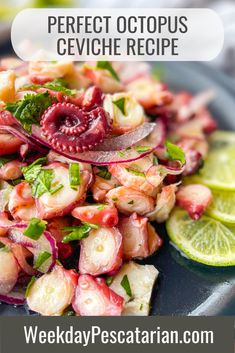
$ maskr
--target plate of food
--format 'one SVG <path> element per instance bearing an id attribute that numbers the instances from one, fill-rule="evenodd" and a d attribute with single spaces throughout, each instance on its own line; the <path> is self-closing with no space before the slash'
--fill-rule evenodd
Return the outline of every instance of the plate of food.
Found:
<path id="1" fill-rule="evenodd" d="M 0 261 L 1 265 L 0 286 L 1 315 L 79 315 L 83 316 L 152 315 L 209 315 L 234 314 L 235 285 L 235 163 L 235 124 L 231 115 L 235 107 L 234 98 L 216 77 L 216 73 L 200 65 L 173 63 L 151 66 L 145 63 L 112 63 L 105 61 L 83 63 L 61 62 L 34 62 L 26 63 L 14 58 L 1 59 L 0 83 L 0 174 L 1 178 L 0 203 Z"/>

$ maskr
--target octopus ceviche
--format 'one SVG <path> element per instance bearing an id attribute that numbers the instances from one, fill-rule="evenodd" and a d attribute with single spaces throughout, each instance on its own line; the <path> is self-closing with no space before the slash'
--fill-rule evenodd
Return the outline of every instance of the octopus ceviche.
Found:
<path id="1" fill-rule="evenodd" d="M 181 185 L 182 177 L 196 173 L 201 167 L 208 150 L 207 135 L 216 129 L 216 124 L 205 106 L 213 96 L 208 90 L 194 97 L 188 92 L 171 93 L 167 86 L 157 78 L 151 67 L 144 63 L 112 63 L 104 61 L 82 63 L 62 62 L 32 62 L 26 63 L 14 58 L 5 58 L 0 61 L 0 282 L 0 301 L 14 305 L 25 305 L 31 311 L 48 316 L 60 315 L 103 316 L 132 315 L 148 315 L 151 308 L 151 294 L 159 272 L 153 265 L 147 265 L 139 261 L 150 256 L 158 256 L 157 252 L 164 242 L 155 229 L 155 224 L 167 221 L 175 204 L 186 210 L 192 219 L 199 220 L 212 198 L 210 188 L 197 184 Z"/>

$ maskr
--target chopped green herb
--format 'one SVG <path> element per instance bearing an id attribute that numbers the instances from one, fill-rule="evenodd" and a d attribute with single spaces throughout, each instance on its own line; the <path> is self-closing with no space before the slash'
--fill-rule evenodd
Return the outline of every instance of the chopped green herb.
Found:
<path id="1" fill-rule="evenodd" d="M 96 68 L 99 69 L 104 69 L 108 71 L 109 71 L 113 78 L 117 80 L 118 82 L 119 80 L 119 78 L 117 74 L 113 68 L 109 61 L 98 61 L 96 65 Z"/>
<path id="2" fill-rule="evenodd" d="M 38 198 L 44 194 L 44 193 L 51 192 L 51 187 L 52 181 L 54 178 L 54 171 L 50 169 L 41 169 L 35 181 L 33 182 L 32 187 L 32 193 L 33 197 Z"/>
<path id="3" fill-rule="evenodd" d="M 177 160 L 179 161 L 183 164 L 185 164 L 185 155 L 183 150 L 178 146 L 168 141 L 166 141 L 166 145 L 168 156 L 170 160 Z"/>
<path id="4" fill-rule="evenodd" d="M 154 154 L 153 159 L 153 165 L 158 165 L 158 160 L 156 156 Z"/>
<path id="5" fill-rule="evenodd" d="M 37 177 L 41 169 L 42 165 L 45 165 L 47 161 L 46 157 L 43 157 L 36 160 L 31 164 L 29 166 L 25 167 L 22 168 L 22 172 L 26 181 L 27 181 L 30 183 L 34 181 Z"/>
<path id="6" fill-rule="evenodd" d="M 50 194 L 52 195 L 59 191 L 60 190 L 65 186 L 61 184 L 56 185 L 58 186 L 54 186 L 56 187 L 50 190 Z"/>
<path id="7" fill-rule="evenodd" d="M 133 174 L 134 175 L 138 176 L 145 177 L 145 174 L 142 172 L 135 169 L 130 168 L 126 167 L 125 169 L 129 172 Z"/>
<path id="8" fill-rule="evenodd" d="M 119 198 L 112 198 L 112 199 L 114 202 L 119 200 L 117 199 Z"/>
<path id="9" fill-rule="evenodd" d="M 108 276 L 106 279 L 106 283 L 109 287 L 110 286 L 113 280 L 113 276 Z"/>
<path id="10" fill-rule="evenodd" d="M 9 252 L 10 250 L 7 245 L 3 244 L 5 243 L 0 242 L 0 251 Z"/>
<path id="11" fill-rule="evenodd" d="M 124 157 L 125 156 L 125 152 L 121 151 L 119 151 L 117 152 L 120 157 Z"/>
<path id="12" fill-rule="evenodd" d="M 15 186 L 22 182 L 23 180 L 21 178 L 17 178 L 19 179 L 12 180 L 11 183 L 14 187 Z"/>
<path id="13" fill-rule="evenodd" d="M 47 261 L 51 256 L 51 254 L 50 253 L 45 251 L 46 252 L 43 252 L 39 254 L 37 259 L 34 265 L 34 267 L 35 269 L 39 269 L 45 261 Z"/>
<path id="14" fill-rule="evenodd" d="M 28 226 L 24 232 L 24 235 L 34 240 L 38 240 L 45 230 L 46 228 L 47 222 L 39 219 L 37 218 L 32 218 Z"/>
<path id="15" fill-rule="evenodd" d="M 46 83 L 42 85 L 36 84 L 27 84 L 22 87 L 22 89 L 31 89 L 46 88 L 55 91 L 64 93 L 65 95 L 72 96 L 76 94 L 76 90 L 67 88 L 68 84 L 67 83 L 64 79 L 59 78 L 52 81 Z"/>
<path id="16" fill-rule="evenodd" d="M 105 166 L 98 166 L 99 172 L 95 174 L 106 180 L 110 180 L 112 175 L 111 174 L 108 170 L 109 169 Z"/>
<path id="17" fill-rule="evenodd" d="M 124 116 L 128 115 L 126 113 L 126 99 L 123 97 L 115 101 L 112 101 L 113 104 L 121 111 Z"/>
<path id="18" fill-rule="evenodd" d="M 107 205 L 108 204 L 97 204 L 95 205 L 99 211 L 101 211 L 105 209 Z"/>
<path id="19" fill-rule="evenodd" d="M 143 153 L 149 151 L 151 148 L 148 146 L 135 146 L 135 150 L 139 153 Z"/>
<path id="20" fill-rule="evenodd" d="M 98 229 L 98 226 L 96 225 L 84 222 L 83 221 L 81 226 L 79 226 L 65 227 L 64 230 L 70 232 L 69 234 L 64 237 L 62 242 L 65 243 L 76 240 L 80 240 L 89 236 L 89 231 L 90 233 L 91 229 Z"/>
<path id="21" fill-rule="evenodd" d="M 72 310 L 66 310 L 63 314 L 62 316 L 68 317 L 75 316 L 76 316 L 76 313 Z"/>
<path id="22" fill-rule="evenodd" d="M 76 190 L 78 186 L 79 186 L 81 182 L 80 177 L 80 167 L 79 163 L 70 163 L 69 166 L 69 174 L 70 186 L 71 188 Z"/>
<path id="23" fill-rule="evenodd" d="M 23 99 L 18 101 L 14 103 L 7 103 L 6 109 L 11 112 L 22 125 L 24 129 L 31 133 L 32 125 L 35 124 L 39 124 L 40 118 L 43 113 L 52 103 L 52 99 L 48 92 L 44 92 L 37 94 L 26 94 Z"/>
<path id="24" fill-rule="evenodd" d="M 54 171 L 51 169 L 42 169 L 42 165 L 46 163 L 46 158 L 41 158 L 33 162 L 30 166 L 24 167 L 22 168 L 22 172 L 26 181 L 27 181 L 31 184 L 33 197 L 38 198 L 45 193 L 48 192 L 53 194 L 59 190 L 64 186 L 60 184 L 53 189 L 52 188 L 52 182 L 54 178 Z"/>
<path id="25" fill-rule="evenodd" d="M 124 289 L 126 293 L 129 297 L 132 297 L 132 293 L 128 277 L 129 276 L 125 275 L 124 276 L 121 282 L 121 285 Z"/>
<path id="26" fill-rule="evenodd" d="M 134 204 L 134 200 L 132 200 L 128 202 L 128 204 L 133 205 Z"/>
<path id="27" fill-rule="evenodd" d="M 34 276 L 32 277 L 31 278 L 31 279 L 27 286 L 25 293 L 25 294 L 26 299 L 29 295 L 31 289 L 36 280 L 36 277 Z"/>
<path id="28" fill-rule="evenodd" d="M 143 304 L 141 304 L 139 310 L 142 311 L 143 309 Z"/>

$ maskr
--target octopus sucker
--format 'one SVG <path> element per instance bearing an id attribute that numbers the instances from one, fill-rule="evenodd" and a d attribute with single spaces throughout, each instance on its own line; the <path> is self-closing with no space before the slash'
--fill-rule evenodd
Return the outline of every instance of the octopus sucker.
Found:
<path id="1" fill-rule="evenodd" d="M 52 146 L 62 151 L 68 151 L 84 152 L 93 149 L 97 144 L 102 142 L 111 130 L 111 120 L 109 115 L 102 107 L 97 107 L 89 111 L 86 111 L 71 103 L 67 103 L 63 102 L 54 104 L 47 109 L 44 113 L 41 120 L 42 131 L 44 135 L 48 140 Z"/>

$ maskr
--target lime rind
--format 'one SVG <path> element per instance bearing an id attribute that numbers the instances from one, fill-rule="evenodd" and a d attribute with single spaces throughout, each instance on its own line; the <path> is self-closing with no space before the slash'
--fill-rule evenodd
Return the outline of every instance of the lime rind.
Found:
<path id="1" fill-rule="evenodd" d="M 166 224 L 168 234 L 172 242 L 192 260 L 211 266 L 235 266 L 235 227 L 229 227 L 214 219 L 207 216 L 203 216 L 197 221 L 192 220 L 184 210 L 177 208 L 175 208 L 172 213 Z"/>

